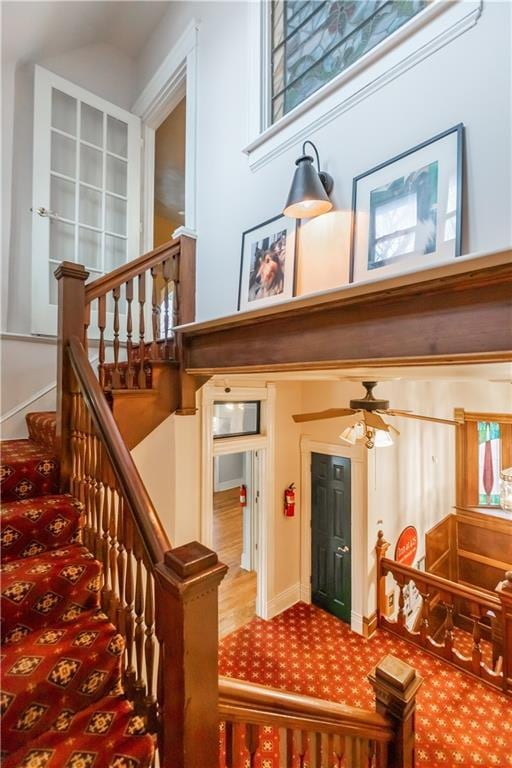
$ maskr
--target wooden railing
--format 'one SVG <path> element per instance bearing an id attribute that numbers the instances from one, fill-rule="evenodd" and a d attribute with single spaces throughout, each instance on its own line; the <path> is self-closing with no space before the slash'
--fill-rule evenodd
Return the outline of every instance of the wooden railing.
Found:
<path id="1" fill-rule="evenodd" d="M 385 557 L 389 545 L 380 531 L 376 549 L 377 557 L 378 621 L 380 626 L 406 639 L 487 683 L 508 692 L 512 692 L 511 678 L 512 674 L 512 572 L 508 572 L 493 594 L 451 581 L 442 577 L 404 565 Z M 469 616 L 471 644 L 470 652 L 459 649 L 455 624 L 457 604 L 463 601 Z M 406 604 L 406 590 L 410 593 L 413 584 L 419 596 L 416 621 L 408 625 L 409 614 Z M 482 641 L 483 629 L 492 627 L 491 637 L 492 651 L 490 663 L 484 656 Z M 432 627 L 433 612 L 441 613 L 442 622 L 436 627 Z M 389 584 L 388 575 L 392 575 L 393 583 Z M 396 601 L 395 592 L 399 595 Z"/>
<path id="2" fill-rule="evenodd" d="M 388 655 L 368 678 L 376 691 L 377 713 L 229 678 L 219 678 L 219 715 L 224 724 L 224 751 L 226 768 L 240 768 L 254 765 L 262 739 L 269 739 L 268 727 L 272 728 L 279 741 L 279 765 L 318 768 L 402 768 L 414 765 L 414 740 L 407 737 L 414 732 L 415 697 L 422 681 L 408 665 Z"/>

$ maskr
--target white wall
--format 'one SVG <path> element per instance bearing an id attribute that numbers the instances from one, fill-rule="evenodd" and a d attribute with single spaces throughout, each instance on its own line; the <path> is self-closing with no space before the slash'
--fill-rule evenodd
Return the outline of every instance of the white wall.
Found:
<path id="1" fill-rule="evenodd" d="M 485 2 L 478 24 L 310 136 L 318 145 L 324 165 L 335 179 L 334 200 L 338 213 L 322 217 L 306 226 L 315 230 L 316 250 L 299 269 L 299 289 L 303 291 L 331 287 L 346 281 L 349 245 L 347 224 L 354 176 L 461 121 L 466 125 L 465 181 L 463 224 L 463 253 L 489 251 L 511 245 L 511 238 L 510 27 L 511 8 L 508 2 Z M 294 147 L 253 173 L 242 150 L 248 141 L 249 99 L 249 75 L 250 25 L 250 3 L 240 2 L 174 2 L 138 60 L 138 86 L 142 89 L 193 16 L 200 21 L 198 79 L 198 187 L 197 191 L 198 249 L 198 317 L 202 319 L 230 313 L 236 309 L 241 236 L 242 231 L 282 211 L 299 147 Z M 323 230 L 329 230 L 330 248 L 318 246 Z"/>

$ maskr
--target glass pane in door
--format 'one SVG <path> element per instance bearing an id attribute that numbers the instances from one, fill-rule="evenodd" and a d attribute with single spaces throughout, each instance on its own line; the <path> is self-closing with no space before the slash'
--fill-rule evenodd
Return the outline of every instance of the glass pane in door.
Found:
<path id="1" fill-rule="evenodd" d="M 77 111 L 77 103 L 76 99 L 65 93 L 53 87 L 52 93 L 51 125 L 55 128 L 63 131 L 76 137 Z"/>

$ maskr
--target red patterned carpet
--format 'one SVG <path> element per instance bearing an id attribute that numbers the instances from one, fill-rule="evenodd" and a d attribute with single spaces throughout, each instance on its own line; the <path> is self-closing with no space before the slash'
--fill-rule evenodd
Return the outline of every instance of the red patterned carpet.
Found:
<path id="1" fill-rule="evenodd" d="M 380 630 L 369 641 L 354 633 L 347 625 L 314 606 L 299 603 L 268 622 L 257 618 L 245 627 L 225 638 L 220 644 L 220 674 L 308 695 L 370 709 L 374 708 L 373 692 L 366 679 L 368 672 L 388 653 L 394 654 L 411 664 L 424 679 L 417 701 L 417 766 L 425 768 L 469 768 L 475 766 L 505 768 L 512 765 L 512 699 L 497 692 L 410 644 Z M 259 768 L 278 768 L 277 741 L 269 729 L 260 748 Z"/>

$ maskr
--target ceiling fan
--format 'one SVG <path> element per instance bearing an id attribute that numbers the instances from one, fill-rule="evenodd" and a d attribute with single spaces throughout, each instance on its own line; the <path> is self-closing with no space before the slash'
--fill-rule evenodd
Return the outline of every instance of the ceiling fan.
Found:
<path id="1" fill-rule="evenodd" d="M 386 423 L 380 414 L 416 419 L 431 422 L 456 426 L 460 423 L 455 420 L 439 418 L 417 414 L 408 411 L 389 408 L 389 401 L 376 398 L 372 393 L 378 382 L 372 381 L 363 381 L 362 384 L 366 391 L 364 398 L 350 400 L 350 408 L 333 408 L 318 412 L 296 414 L 292 417 L 296 423 L 333 418 L 342 418 L 344 427 L 339 437 L 349 443 L 364 442 L 367 448 L 384 447 L 394 444 L 390 432 L 400 433 L 394 426 Z"/>

